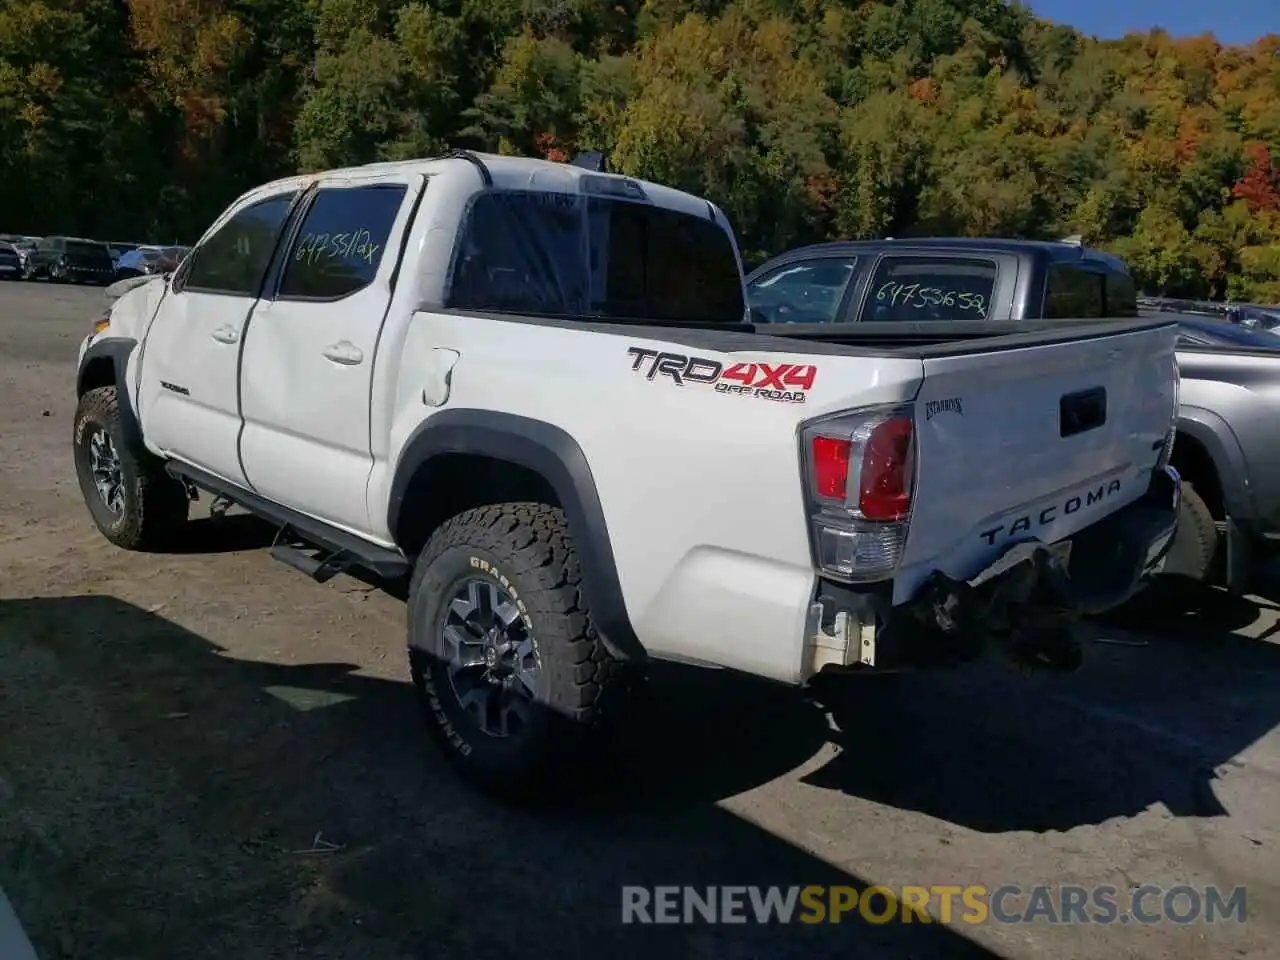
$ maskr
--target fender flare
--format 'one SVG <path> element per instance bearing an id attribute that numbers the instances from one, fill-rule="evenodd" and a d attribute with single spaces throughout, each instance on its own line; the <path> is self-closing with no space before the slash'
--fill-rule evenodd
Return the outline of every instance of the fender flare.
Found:
<path id="1" fill-rule="evenodd" d="M 127 363 L 138 342 L 132 338 L 118 337 L 106 337 L 95 342 L 87 349 L 80 362 L 76 381 L 77 398 L 86 392 L 85 375 L 92 362 L 103 359 L 109 360 L 112 364 L 114 384 L 117 388 L 117 407 L 123 432 L 127 442 L 140 448 L 143 444 L 142 433 L 127 386 Z"/>
<path id="2" fill-rule="evenodd" d="M 1183 406 L 1179 414 L 1176 429 L 1194 439 L 1204 447 L 1215 467 L 1222 492 L 1225 508 L 1228 515 L 1245 519 L 1252 517 L 1254 513 L 1247 477 L 1248 465 L 1238 440 L 1227 422 L 1217 414 L 1203 408 Z"/>
<path id="3" fill-rule="evenodd" d="M 567 432 L 547 422 L 508 413 L 458 407 L 433 414 L 411 434 L 398 459 L 390 491 L 387 521 L 393 537 L 398 528 L 410 484 L 417 470 L 434 457 L 453 454 L 479 455 L 510 463 L 535 472 L 548 482 L 563 508 L 578 557 L 583 584 L 595 626 L 607 643 L 625 660 L 640 660 L 646 656 L 627 612 L 602 505 L 588 461 L 580 446 Z"/>

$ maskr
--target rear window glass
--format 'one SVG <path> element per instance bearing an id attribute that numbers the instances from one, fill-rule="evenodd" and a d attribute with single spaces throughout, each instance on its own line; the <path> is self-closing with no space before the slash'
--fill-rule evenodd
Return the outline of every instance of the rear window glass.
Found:
<path id="1" fill-rule="evenodd" d="M 446 302 L 450 307 L 555 316 L 682 321 L 742 322 L 744 310 L 740 269 L 729 235 L 712 220 L 631 200 L 535 191 L 490 191 L 476 196 L 460 234 Z"/>
<path id="2" fill-rule="evenodd" d="M 830 258 L 787 264 L 770 271 L 752 282 L 747 289 L 748 305 L 762 314 L 767 322 L 827 323 L 835 321 L 847 286 L 854 270 L 855 258 Z"/>
<path id="3" fill-rule="evenodd" d="M 1104 274 L 1099 271 L 1083 270 L 1070 265 L 1054 264 L 1049 267 L 1045 299 L 1044 315 L 1046 319 L 1096 319 L 1106 315 L 1103 292 Z"/>
<path id="4" fill-rule="evenodd" d="M 998 269 L 993 261 L 981 259 L 921 256 L 917 257 L 885 257 L 878 265 L 868 290 L 861 320 L 873 322 L 902 321 L 908 322 L 980 320 L 987 318 Z"/>

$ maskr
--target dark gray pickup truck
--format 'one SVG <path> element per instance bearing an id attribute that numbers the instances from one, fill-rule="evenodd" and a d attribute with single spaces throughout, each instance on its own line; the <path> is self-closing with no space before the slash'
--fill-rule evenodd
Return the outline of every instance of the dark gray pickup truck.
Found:
<path id="1" fill-rule="evenodd" d="M 995 323 L 1137 316 L 1141 313 L 1133 280 L 1121 259 L 1077 243 L 959 238 L 832 242 L 795 249 L 768 261 L 747 275 L 747 295 L 754 322 L 808 325 L 853 322 L 919 324 L 922 337 L 933 323 Z M 1183 507 L 1178 534 L 1166 560 L 1165 572 L 1204 581 L 1222 581 L 1232 591 L 1245 592 L 1259 563 L 1270 558 L 1280 541 L 1280 438 L 1273 427 L 1280 418 L 1280 336 L 1269 331 L 1244 329 L 1227 321 L 1186 316 L 1178 356 L 1181 374 L 1180 415 L 1172 462 L 1183 478 Z"/>

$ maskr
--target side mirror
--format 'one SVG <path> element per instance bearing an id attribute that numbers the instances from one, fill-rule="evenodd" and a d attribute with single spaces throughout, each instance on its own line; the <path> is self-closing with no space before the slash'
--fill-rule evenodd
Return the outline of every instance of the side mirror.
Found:
<path id="1" fill-rule="evenodd" d="M 181 292 L 190 269 L 192 255 L 188 254 L 178 266 L 163 270 L 165 281 L 171 291 L 175 293 Z"/>

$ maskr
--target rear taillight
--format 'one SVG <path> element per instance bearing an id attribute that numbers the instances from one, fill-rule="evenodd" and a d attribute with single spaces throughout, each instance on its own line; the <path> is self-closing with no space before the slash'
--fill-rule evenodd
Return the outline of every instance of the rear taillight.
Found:
<path id="1" fill-rule="evenodd" d="M 822 574 L 849 581 L 884 579 L 898 566 L 911 512 L 915 459 L 914 422 L 910 408 L 892 407 L 852 412 L 810 423 L 801 429 L 802 451 L 814 557 Z"/>
<path id="2" fill-rule="evenodd" d="M 1165 442 L 1159 453 L 1156 466 L 1157 471 L 1162 469 L 1170 464 L 1172 457 L 1176 435 L 1180 403 L 1180 371 L 1175 357 L 1174 365 L 1175 373 L 1173 407 L 1168 431 L 1166 435 Z"/>

